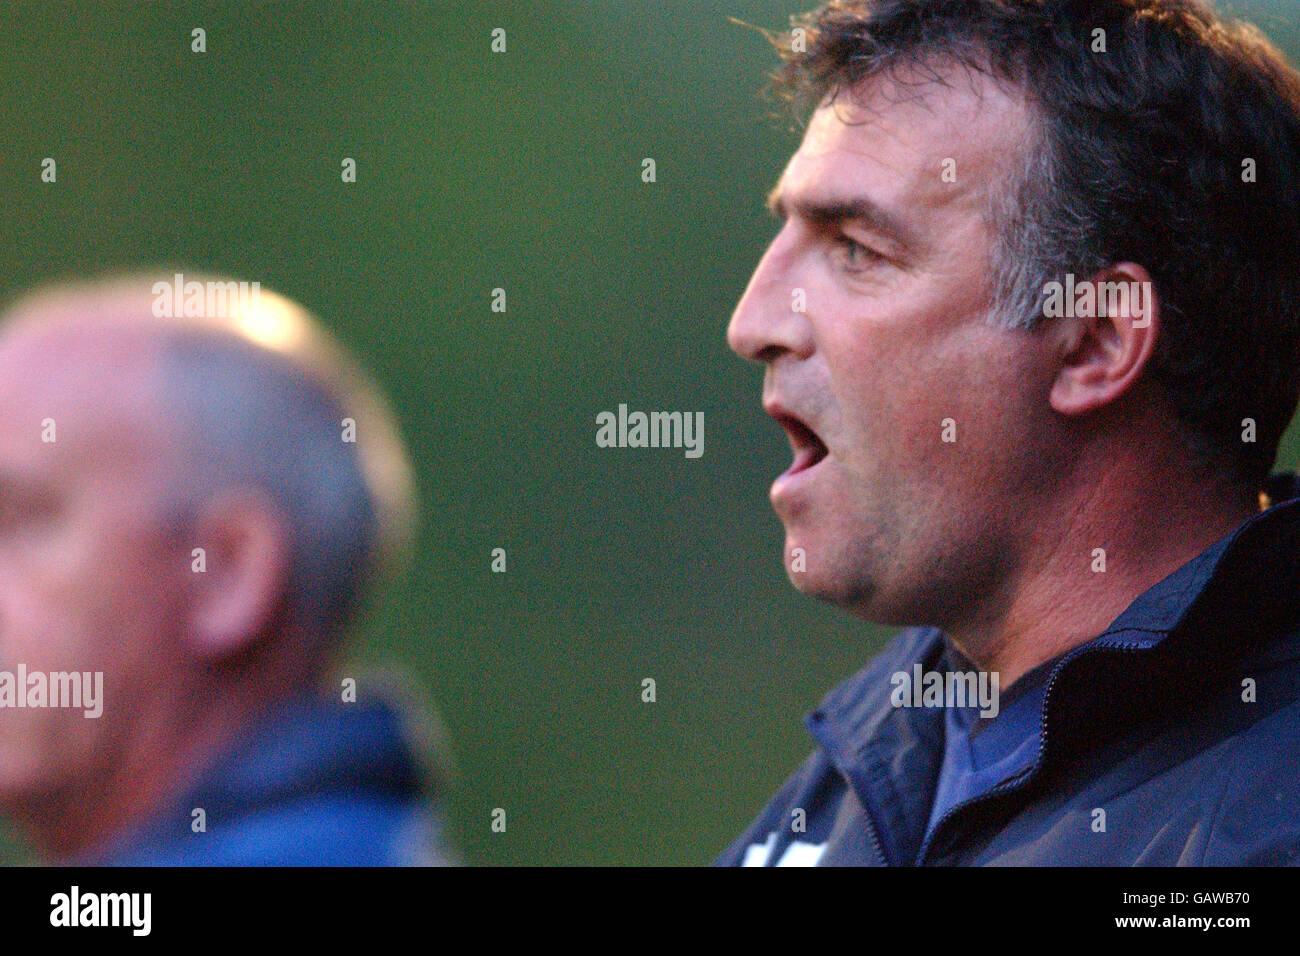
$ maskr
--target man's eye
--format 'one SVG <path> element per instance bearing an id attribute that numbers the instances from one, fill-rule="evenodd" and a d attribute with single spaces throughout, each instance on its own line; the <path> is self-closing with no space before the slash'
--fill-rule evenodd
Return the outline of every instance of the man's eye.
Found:
<path id="1" fill-rule="evenodd" d="M 883 258 L 879 253 L 845 235 L 839 235 L 834 238 L 835 245 L 844 258 L 847 267 L 851 269 L 862 269 L 875 264 Z"/>

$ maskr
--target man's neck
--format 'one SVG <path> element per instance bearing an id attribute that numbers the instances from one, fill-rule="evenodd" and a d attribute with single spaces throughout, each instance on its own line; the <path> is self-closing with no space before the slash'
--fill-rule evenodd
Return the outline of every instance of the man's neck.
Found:
<path id="1" fill-rule="evenodd" d="M 1133 470 L 1119 468 L 1106 471 L 1104 479 L 1076 488 L 1054 522 L 1039 521 L 1030 529 L 1017 568 L 986 606 L 996 609 L 945 631 L 960 650 L 983 670 L 998 672 L 1004 690 L 1033 668 L 1097 637 L 1140 595 L 1225 536 L 1258 511 L 1258 499 L 1244 491 L 1229 493 L 1187 480 L 1186 473 L 1136 476 Z"/>

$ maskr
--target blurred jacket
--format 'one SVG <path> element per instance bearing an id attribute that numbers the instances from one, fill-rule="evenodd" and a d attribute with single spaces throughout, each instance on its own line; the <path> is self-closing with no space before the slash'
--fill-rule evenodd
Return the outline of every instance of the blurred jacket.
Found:
<path id="1" fill-rule="evenodd" d="M 183 798 L 116 844 L 77 862 L 85 865 L 184 866 L 429 866 L 453 863 L 444 847 L 430 768 L 423 766 L 399 707 L 386 699 L 351 704 L 302 696 L 270 712 L 208 769 Z M 203 830 L 196 831 L 197 810 L 202 810 Z"/>

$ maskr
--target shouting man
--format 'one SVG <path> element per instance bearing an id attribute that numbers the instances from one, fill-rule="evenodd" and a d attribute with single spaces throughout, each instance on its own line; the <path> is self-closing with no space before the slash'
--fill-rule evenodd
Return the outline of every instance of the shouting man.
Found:
<path id="1" fill-rule="evenodd" d="M 729 865 L 1268 864 L 1300 859 L 1300 505 L 1291 476 L 1269 475 L 1300 386 L 1300 78 L 1254 28 L 1223 22 L 1198 0 L 836 0 L 796 22 L 776 80 L 808 120 L 803 140 L 768 199 L 781 225 L 737 306 L 727 334 L 732 349 L 764 366 L 763 407 L 788 434 L 795 460 L 770 491 L 786 532 L 786 568 L 795 587 L 869 621 L 906 627 L 871 665 L 830 694 L 805 720 L 818 748 L 718 863 Z"/>

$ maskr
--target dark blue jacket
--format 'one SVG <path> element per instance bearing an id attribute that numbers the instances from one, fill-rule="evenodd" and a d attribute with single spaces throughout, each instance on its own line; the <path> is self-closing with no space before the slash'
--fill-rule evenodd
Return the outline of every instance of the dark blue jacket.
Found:
<path id="1" fill-rule="evenodd" d="M 926 672 L 945 668 L 947 640 L 934 628 L 906 629 L 865 669 L 830 694 L 805 723 L 819 746 L 749 829 L 716 861 L 721 865 L 1259 865 L 1300 862 L 1300 498 L 1300 484 L 1293 475 L 1276 475 L 1268 484 L 1272 505 L 1138 598 L 1097 638 L 1062 655 L 1049 671 L 1036 761 L 985 794 L 950 810 L 924 838 L 943 752 L 943 708 L 891 706 L 891 675 L 920 663 Z"/>
<path id="2" fill-rule="evenodd" d="M 435 865 L 445 862 L 437 820 L 428 804 L 424 774 L 395 707 L 385 702 L 354 703 L 298 698 L 269 713 L 204 774 L 192 790 L 140 828 L 79 863 L 111 865 L 185 865 L 362 866 Z M 204 832 L 194 832 L 195 809 L 203 809 Z"/>

